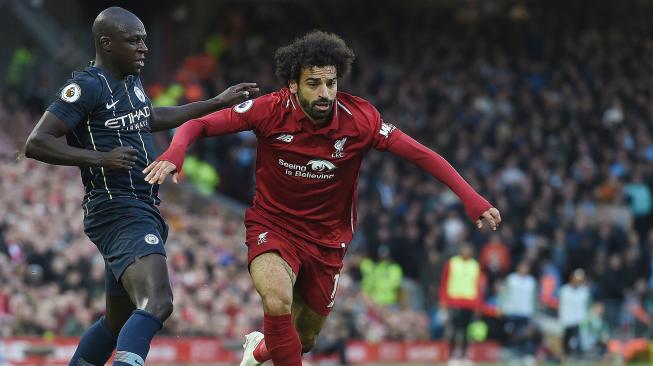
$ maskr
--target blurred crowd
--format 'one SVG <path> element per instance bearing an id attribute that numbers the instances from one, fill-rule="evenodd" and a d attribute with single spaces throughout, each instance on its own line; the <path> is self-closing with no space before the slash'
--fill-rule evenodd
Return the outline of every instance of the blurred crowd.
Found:
<path id="1" fill-rule="evenodd" d="M 484 296 L 487 304 L 496 308 L 506 276 L 523 261 L 538 281 L 538 305 L 553 315 L 558 307 L 560 288 L 577 268 L 585 271 L 593 299 L 605 307 L 605 318 L 613 334 L 648 335 L 651 309 L 653 233 L 651 229 L 653 165 L 653 82 L 653 41 L 648 37 L 651 27 L 634 2 L 625 7 L 612 6 L 607 2 L 547 3 L 499 2 L 469 2 L 450 11 L 376 10 L 352 4 L 347 14 L 369 13 L 364 24 L 342 21 L 335 27 L 355 51 L 358 58 L 351 76 L 338 85 L 340 89 L 366 98 L 378 108 L 384 118 L 447 158 L 475 188 L 500 209 L 505 219 L 498 233 L 478 232 L 465 216 L 458 200 L 446 187 L 390 154 L 370 152 L 363 164 L 359 180 L 360 224 L 350 258 L 353 279 L 366 274 L 359 267 L 366 257 L 376 261 L 383 250 L 402 269 L 399 308 L 426 308 L 438 315 L 438 286 L 444 262 L 464 243 L 472 243 L 487 279 Z M 256 13 L 246 19 L 233 14 L 225 24 L 248 24 L 223 31 L 223 39 L 231 40 L 215 61 L 214 77 L 206 80 L 187 63 L 179 70 L 179 82 L 204 86 L 205 93 L 240 79 L 254 79 L 267 91 L 279 88 L 268 62 L 275 48 L 285 43 L 267 42 L 268 33 L 257 33 Z M 252 196 L 256 144 L 250 133 L 198 142 L 194 152 L 214 165 L 222 179 L 217 189 L 248 203 Z M 431 319 L 437 329 L 438 316 Z"/>
<path id="2" fill-rule="evenodd" d="M 336 29 L 356 52 L 357 60 L 351 76 L 338 85 L 340 89 L 365 98 L 377 107 L 385 119 L 447 158 L 473 186 L 502 212 L 503 222 L 498 232 L 476 231 L 455 196 L 447 188 L 392 155 L 371 151 L 361 169 L 359 227 L 339 284 L 336 309 L 322 336 L 326 343 L 347 337 L 372 340 L 437 338 L 448 335 L 447 314 L 440 308 L 439 287 L 445 262 L 465 243 L 470 244 L 484 276 L 482 317 L 501 318 L 501 296 L 508 285 L 505 279 L 519 267 L 537 281 L 537 312 L 556 317 L 562 287 L 579 268 L 599 314 L 613 337 L 649 336 L 653 306 L 653 247 L 651 183 L 653 179 L 653 40 L 647 36 L 653 29 L 644 14 L 632 10 L 626 16 L 606 5 L 516 2 L 475 2 L 441 13 L 396 10 L 392 15 L 351 3 L 348 12 L 366 14 L 364 25 L 339 17 L 338 9 L 328 9 L 339 20 Z M 5 157 L 0 166 L 0 324 L 3 334 L 33 333 L 79 334 L 102 309 L 102 260 L 82 232 L 79 204 L 82 192 L 75 169 L 47 167 L 31 161 L 12 161 L 12 130 L 0 133 L 0 151 Z M 170 334 L 209 334 L 235 338 L 260 325 L 261 307 L 247 275 L 241 220 L 214 203 L 199 210 L 164 196 L 162 211 L 173 227 L 167 246 L 177 309 L 165 327 Z M 246 14 L 230 12 L 226 28 L 210 36 L 205 52 L 182 61 L 171 83 L 152 83 L 150 94 L 155 103 L 168 104 L 202 99 L 235 82 L 253 79 L 267 92 L 280 87 L 273 76 L 272 51 L 291 39 L 266 33 L 263 28 L 284 21 L 278 14 L 261 11 Z M 253 193 L 256 144 L 251 132 L 196 143 L 193 153 L 214 166 L 220 178 L 216 189 L 248 204 Z M 0 108 L 0 125 L 31 126 L 38 118 L 6 100 Z M 393 278 L 379 291 L 373 284 L 387 274 Z"/>
<path id="3" fill-rule="evenodd" d="M 0 337 L 23 335 L 78 336 L 104 312 L 104 263 L 97 250 L 83 232 L 81 202 L 83 191 L 77 168 L 51 166 L 27 159 L 16 160 L 16 152 L 29 130 L 18 128 L 0 131 L 0 284 Z M 242 218 L 219 204 L 191 190 L 164 188 L 162 211 L 172 230 L 166 246 L 174 294 L 175 311 L 165 325 L 164 334 L 217 336 L 227 341 L 239 342 L 243 335 L 262 326 L 262 306 L 249 278 Z M 428 319 L 425 314 L 411 312 L 409 319 L 376 304 L 363 294 L 350 276 L 345 275 L 340 280 L 339 295 L 342 311 L 337 311 L 329 328 L 336 339 L 341 339 L 343 330 L 350 326 L 373 339 L 384 339 L 388 334 L 388 324 L 394 324 L 397 339 L 410 333 L 410 337 L 428 338 L 426 334 L 412 332 L 412 327 L 417 325 L 426 332 Z M 0 123 L 4 125 L 16 117 L 16 126 L 29 127 L 39 115 L 18 109 L 8 112 L 7 104 L 0 102 Z"/>

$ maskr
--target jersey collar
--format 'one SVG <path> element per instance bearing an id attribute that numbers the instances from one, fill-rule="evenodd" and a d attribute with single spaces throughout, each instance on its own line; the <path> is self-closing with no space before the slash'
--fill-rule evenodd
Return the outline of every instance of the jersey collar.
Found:
<path id="1" fill-rule="evenodd" d="M 85 71 L 93 72 L 97 74 L 102 74 L 107 80 L 113 84 L 115 83 L 126 82 L 127 84 L 131 84 L 135 81 L 136 77 L 135 75 L 128 75 L 123 79 L 115 79 L 111 74 L 100 68 L 96 66 L 88 66 Z"/>

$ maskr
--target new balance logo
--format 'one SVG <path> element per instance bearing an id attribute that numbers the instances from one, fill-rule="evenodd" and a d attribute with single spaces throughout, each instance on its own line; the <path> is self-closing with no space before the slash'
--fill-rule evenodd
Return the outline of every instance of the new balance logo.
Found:
<path id="1" fill-rule="evenodd" d="M 267 242 L 267 238 L 268 232 L 264 232 L 260 234 L 259 233 L 258 240 L 258 245 L 260 245 Z"/>
<path id="2" fill-rule="evenodd" d="M 106 109 L 108 110 L 114 108 L 115 106 L 119 101 L 116 101 L 110 104 L 108 103 L 106 103 Z"/>
<path id="3" fill-rule="evenodd" d="M 288 134 L 283 134 L 279 136 L 276 139 L 286 143 L 291 143 L 294 137 L 295 136 Z"/>

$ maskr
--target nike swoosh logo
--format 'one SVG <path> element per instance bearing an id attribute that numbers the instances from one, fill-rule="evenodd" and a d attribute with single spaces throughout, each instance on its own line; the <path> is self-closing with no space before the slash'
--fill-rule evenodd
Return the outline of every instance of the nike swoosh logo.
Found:
<path id="1" fill-rule="evenodd" d="M 108 102 L 106 105 L 106 109 L 111 109 L 115 107 L 115 105 L 120 101 L 116 101 L 110 104 Z"/>

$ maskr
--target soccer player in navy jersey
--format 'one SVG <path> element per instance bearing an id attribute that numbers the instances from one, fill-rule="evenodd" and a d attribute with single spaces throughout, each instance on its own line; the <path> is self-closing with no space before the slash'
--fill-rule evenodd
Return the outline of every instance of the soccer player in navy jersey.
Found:
<path id="1" fill-rule="evenodd" d="M 143 171 L 156 157 L 151 132 L 176 128 L 185 121 L 246 100 L 258 90 L 255 83 L 243 83 L 231 87 L 212 99 L 174 107 L 153 107 L 143 88 L 139 75 L 148 50 L 145 44 L 146 34 L 143 23 L 132 13 L 119 7 L 111 7 L 101 12 L 94 21 L 92 29 L 96 51 L 94 65 L 74 74 L 58 92 L 58 97 L 47 109 L 27 140 L 24 155 L 50 164 L 79 166 L 86 193 L 83 202 L 85 232 L 105 259 L 106 314 L 83 334 L 70 365 L 104 365 L 116 348 L 114 365 L 143 366 L 151 341 L 173 310 L 173 296 L 169 282 L 164 249 L 168 229 L 156 206 L 160 203 L 157 193 L 158 185 L 145 183 Z M 68 143 L 58 140 L 64 135 Z"/>
<path id="2" fill-rule="evenodd" d="M 279 49 L 275 56 L 277 76 L 287 88 L 187 122 L 178 129 L 168 149 L 146 169 L 146 181 L 161 184 L 171 173 L 174 180 L 181 169 L 186 149 L 195 139 L 252 129 L 257 137 L 256 192 L 252 207 L 247 210 L 245 221 L 250 275 L 263 303 L 264 311 L 263 333 L 255 332 L 248 334 L 244 345 L 245 350 L 241 366 L 254 366 L 271 359 L 276 366 L 300 366 L 302 352 L 310 351 L 334 303 L 343 257 L 352 238 L 357 219 L 357 182 L 360 165 L 364 154 L 371 149 L 388 151 L 414 164 L 444 183 L 458 195 L 470 217 L 480 230 L 485 219 L 494 231 L 501 222 L 499 211 L 475 191 L 444 158 L 417 142 L 383 119 L 375 107 L 363 99 L 337 90 L 337 80 L 349 71 L 354 55 L 342 39 L 333 34 L 314 31 Z"/>

